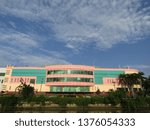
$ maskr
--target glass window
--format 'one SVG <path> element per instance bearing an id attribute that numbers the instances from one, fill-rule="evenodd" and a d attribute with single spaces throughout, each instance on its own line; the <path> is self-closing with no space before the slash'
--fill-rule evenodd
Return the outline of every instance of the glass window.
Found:
<path id="1" fill-rule="evenodd" d="M 47 78 L 47 82 L 93 82 L 93 78 L 79 78 L 81 77 L 74 78 L 70 78 L 64 77 L 66 78 Z"/>
<path id="2" fill-rule="evenodd" d="M 1 80 L 1 83 L 3 83 L 3 80 Z"/>
<path id="3" fill-rule="evenodd" d="M 8 82 L 8 80 L 10 79 L 6 78 L 5 77 L 4 82 Z"/>
<path id="4" fill-rule="evenodd" d="M 46 72 L 48 73 L 46 74 L 80 74 L 89 75 L 93 75 L 93 71 L 89 71 L 77 70 L 50 70 Z"/>
<path id="5" fill-rule="evenodd" d="M 35 79 L 30 79 L 30 83 L 33 84 L 35 84 Z"/>
<path id="6" fill-rule="evenodd" d="M 5 76 L 5 73 L 0 73 L 0 76 Z"/>

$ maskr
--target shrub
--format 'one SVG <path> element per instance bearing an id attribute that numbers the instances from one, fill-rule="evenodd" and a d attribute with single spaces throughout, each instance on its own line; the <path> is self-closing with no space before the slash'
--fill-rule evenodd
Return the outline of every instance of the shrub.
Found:
<path id="1" fill-rule="evenodd" d="M 2 112 L 15 112 L 16 110 L 16 106 L 18 103 L 18 97 L 14 96 L 16 95 L 8 96 L 9 95 L 0 97 L 1 111 Z"/>
<path id="2" fill-rule="evenodd" d="M 29 85 L 24 85 L 22 89 L 21 95 L 22 93 L 22 95 L 25 99 L 30 98 L 34 95 L 34 88 Z"/>

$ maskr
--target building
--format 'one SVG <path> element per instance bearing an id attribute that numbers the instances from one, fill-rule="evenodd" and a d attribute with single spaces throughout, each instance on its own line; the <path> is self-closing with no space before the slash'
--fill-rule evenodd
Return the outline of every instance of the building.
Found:
<path id="1" fill-rule="evenodd" d="M 95 92 L 98 90 L 106 92 L 111 90 L 115 90 L 120 88 L 123 87 L 118 85 L 118 77 L 120 74 L 133 73 L 138 73 L 138 70 L 134 69 L 124 68 L 98 68 L 93 66 L 77 65 L 49 65 L 51 66 L 39 67 L 20 67 L 8 66 L 6 67 L 6 71 L 5 78 L 3 84 L 3 91 L 7 91 L 12 92 L 16 91 L 17 86 L 21 85 L 20 84 L 20 80 L 22 80 L 27 84 L 29 84 L 34 87 L 35 91 L 40 92 Z M 139 85 L 134 87 L 139 88 Z"/>
<path id="2" fill-rule="evenodd" d="M 20 67 L 8 66 L 6 67 L 6 71 L 5 78 L 3 84 L 3 91 L 7 91 L 12 92 L 16 91 L 16 88 L 22 83 L 19 81 L 24 80 L 22 81 L 26 83 L 27 84 L 29 84 L 34 87 L 35 91 L 43 92 L 48 91 L 49 91 L 49 90 L 48 86 L 47 88 L 45 84 L 46 78 L 46 69 L 43 67 Z"/>
<path id="3" fill-rule="evenodd" d="M 54 65 L 52 66 L 46 66 L 46 72 L 47 70 L 46 77 L 46 86 L 49 86 L 51 92 L 90 92 L 94 86 L 94 67 L 89 66 L 77 65 Z"/>
<path id="4" fill-rule="evenodd" d="M 0 68 L 0 91 L 2 91 L 2 87 L 4 79 L 5 73 L 5 68 Z"/>

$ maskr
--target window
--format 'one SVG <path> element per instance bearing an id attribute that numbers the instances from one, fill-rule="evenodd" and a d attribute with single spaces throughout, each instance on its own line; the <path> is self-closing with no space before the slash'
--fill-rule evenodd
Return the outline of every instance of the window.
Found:
<path id="1" fill-rule="evenodd" d="M 35 84 L 35 79 L 30 79 L 30 83 L 33 84 Z"/>
<path id="2" fill-rule="evenodd" d="M 5 76 L 5 73 L 0 73 L 0 76 Z"/>
<path id="3" fill-rule="evenodd" d="M 20 80 L 21 79 L 17 78 L 17 82 L 20 82 Z"/>
<path id="4" fill-rule="evenodd" d="M 3 83 L 3 80 L 1 80 L 1 83 Z"/>
<path id="5" fill-rule="evenodd" d="M 7 70 L 6 73 L 6 75 L 9 75 L 10 74 L 10 70 Z"/>
<path id="6" fill-rule="evenodd" d="M 4 82 L 8 82 L 8 80 L 10 79 L 6 78 L 5 77 Z"/>
<path id="7" fill-rule="evenodd" d="M 16 82 L 16 78 L 14 78 L 14 82 Z"/>
<path id="8" fill-rule="evenodd" d="M 51 70 L 47 71 L 48 76 L 50 74 L 78 74 L 89 75 L 93 75 L 93 71 L 89 71 L 79 70 Z"/>
<path id="9" fill-rule="evenodd" d="M 47 78 L 47 82 L 93 82 L 93 78 L 82 78 L 76 77 L 78 78 L 72 78 L 66 77 L 64 78 Z"/>
<path id="10" fill-rule="evenodd" d="M 13 82 L 13 78 L 12 77 L 10 82 Z"/>

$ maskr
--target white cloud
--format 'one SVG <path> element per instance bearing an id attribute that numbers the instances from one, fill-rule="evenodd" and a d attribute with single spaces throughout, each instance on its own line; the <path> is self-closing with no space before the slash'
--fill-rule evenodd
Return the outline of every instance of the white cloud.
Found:
<path id="1" fill-rule="evenodd" d="M 150 65 L 131 65 L 131 67 L 142 69 L 150 69 Z"/>
<path id="2" fill-rule="evenodd" d="M 95 43 L 100 48 L 111 48 L 114 44 L 118 44 L 121 42 L 127 42 L 125 43 L 132 42 L 138 40 L 144 36 L 150 34 L 150 6 L 145 7 L 142 4 L 143 0 L 112 0 L 111 2 L 108 0 L 49 0 L 34 0 L 30 1 L 26 0 L 15 0 L 11 1 L 5 0 L 1 0 L 0 4 L 0 8 L 1 14 L 9 14 L 17 16 L 22 18 L 26 20 L 37 21 L 45 21 L 49 22 L 49 25 L 54 32 L 57 38 L 65 42 L 67 47 L 77 49 L 84 45 L 88 43 Z"/>
<path id="3" fill-rule="evenodd" d="M 65 57 L 61 52 L 51 51 L 48 50 L 43 48 L 42 44 L 41 43 L 45 40 L 41 39 L 44 38 L 38 34 L 34 34 L 33 32 L 21 32 L 16 29 L 17 28 L 14 22 L 8 21 L 8 23 L 13 27 L 6 26 L 9 25 L 5 23 L 0 21 L 0 61 L 0 66 L 13 65 L 25 65 L 38 66 L 42 66 L 48 64 L 69 64 L 65 58 Z"/>
<path id="4" fill-rule="evenodd" d="M 24 33 L 16 32 L 11 32 L 7 33 L 8 34 L 4 33 L 6 34 L 0 33 L 1 37 L 0 36 L 0 41 L 3 42 L 3 41 L 8 43 L 17 45 L 22 47 L 26 46 L 30 47 L 28 46 L 36 46 L 37 44 L 36 40 L 32 37 L 30 37 L 32 36 Z"/>
<path id="5" fill-rule="evenodd" d="M 110 0 L 90 0 L 27 0 L 0 0 L 0 15 L 5 16 L 17 17 L 22 19 L 25 21 L 35 23 L 41 23 L 46 28 L 53 31 L 54 34 L 57 39 L 63 41 L 67 47 L 73 49 L 77 51 L 90 44 L 96 45 L 99 48 L 110 48 L 114 45 L 122 42 L 127 43 L 131 43 L 142 38 L 144 36 L 150 36 L 150 4 L 144 7 L 143 0 Z M 10 28 L 0 18 L 0 61 L 4 61 L 2 65 L 10 64 L 18 62 L 18 64 L 37 65 L 49 64 L 68 63 L 63 55 L 59 52 L 45 50 L 42 46 L 43 40 L 41 35 L 37 33 L 28 31 L 26 32 L 17 30 L 17 22 L 13 21 L 8 21 Z M 38 54 L 34 53 L 31 54 L 33 48 L 38 50 L 47 54 L 40 53 Z M 143 65 L 142 67 L 140 64 L 139 68 L 150 69 Z M 42 26 L 38 28 L 42 30 Z M 52 44 L 51 42 L 48 44 Z M 138 68 L 138 66 L 135 67 Z"/>
<path id="6" fill-rule="evenodd" d="M 10 21 L 9 24 L 14 28 L 16 28 L 16 26 L 14 22 Z"/>
<path id="7" fill-rule="evenodd" d="M 61 58 L 57 57 L 57 55 L 56 56 L 54 55 L 58 53 L 54 51 L 52 55 L 51 53 L 47 55 L 39 54 L 28 53 L 24 51 L 20 51 L 17 49 L 9 47 L 6 47 L 0 46 L 1 50 L 0 48 L 0 66 L 13 65 L 23 65 L 38 66 L 42 66 L 50 64 L 69 64 L 69 61 L 68 63 L 62 55 Z M 61 55 L 59 52 L 58 54 Z"/>
<path id="8" fill-rule="evenodd" d="M 142 64 L 138 64 L 140 65 L 128 65 L 124 67 L 127 67 L 134 68 L 139 70 L 140 71 L 144 72 L 146 76 L 149 76 L 150 74 L 150 65 Z"/>

